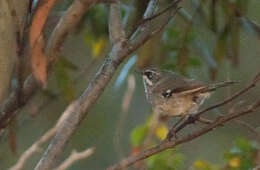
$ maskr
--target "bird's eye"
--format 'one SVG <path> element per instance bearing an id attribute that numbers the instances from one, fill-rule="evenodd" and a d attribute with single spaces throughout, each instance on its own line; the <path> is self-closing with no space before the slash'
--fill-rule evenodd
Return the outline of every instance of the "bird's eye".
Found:
<path id="1" fill-rule="evenodd" d="M 170 98 L 172 95 L 174 91 L 170 89 L 167 90 L 162 93 L 162 96 L 165 98 Z"/>
<path id="2" fill-rule="evenodd" d="M 149 71 L 144 72 L 144 76 L 145 74 L 149 80 L 150 78 L 150 81 L 153 77 L 153 72 Z"/>

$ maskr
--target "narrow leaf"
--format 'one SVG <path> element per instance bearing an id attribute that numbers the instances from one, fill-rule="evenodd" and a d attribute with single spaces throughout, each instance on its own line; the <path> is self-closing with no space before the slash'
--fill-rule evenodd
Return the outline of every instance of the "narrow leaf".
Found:
<path id="1" fill-rule="evenodd" d="M 43 0 L 39 2 L 38 8 L 33 18 L 31 27 L 30 28 L 30 49 L 31 61 L 32 71 L 35 78 L 41 87 L 46 87 L 47 81 L 47 59 L 43 52 L 44 44 L 43 36 L 42 35 L 42 31 L 46 21 L 49 13 L 51 9 L 54 4 L 55 0 Z"/>

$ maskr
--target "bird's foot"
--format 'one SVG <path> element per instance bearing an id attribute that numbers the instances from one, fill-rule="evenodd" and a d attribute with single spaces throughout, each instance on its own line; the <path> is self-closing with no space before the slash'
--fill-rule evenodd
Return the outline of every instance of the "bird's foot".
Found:
<path id="1" fill-rule="evenodd" d="M 202 117 L 200 117 L 196 120 L 199 122 L 203 124 L 209 124 L 213 123 L 213 121 Z"/>
<path id="2" fill-rule="evenodd" d="M 175 128 L 174 128 L 170 129 L 170 130 L 167 135 L 166 140 L 170 141 L 173 139 L 171 138 L 178 139 L 177 132 L 176 134 Z"/>
<path id="3" fill-rule="evenodd" d="M 198 121 L 199 119 L 196 115 L 192 114 L 188 116 L 186 121 L 188 124 L 192 124 L 196 123 L 197 119 Z"/>

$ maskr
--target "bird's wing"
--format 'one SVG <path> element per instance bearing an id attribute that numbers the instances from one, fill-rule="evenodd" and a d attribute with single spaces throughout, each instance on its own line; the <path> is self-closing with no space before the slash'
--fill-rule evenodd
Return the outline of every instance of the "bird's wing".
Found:
<path id="1" fill-rule="evenodd" d="M 186 93 L 184 94 L 192 93 L 196 92 L 206 87 L 207 86 L 203 83 L 199 81 L 191 79 L 184 78 L 184 77 L 179 75 L 176 75 L 172 76 L 164 76 L 167 78 L 162 79 L 160 83 L 159 81 L 156 86 L 152 89 L 153 93 L 160 93 L 165 92 L 168 90 L 169 90 L 173 93 Z"/>
<path id="2" fill-rule="evenodd" d="M 235 84 L 236 83 L 238 82 L 232 81 L 224 81 L 226 82 L 212 83 L 214 84 L 205 85 L 192 89 L 183 91 L 180 93 L 184 94 L 202 92 L 200 93 L 215 91 L 216 89 L 224 87 Z"/>

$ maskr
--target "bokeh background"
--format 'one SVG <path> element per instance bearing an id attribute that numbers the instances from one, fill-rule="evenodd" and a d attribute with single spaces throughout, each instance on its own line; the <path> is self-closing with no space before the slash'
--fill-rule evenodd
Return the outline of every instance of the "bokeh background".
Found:
<path id="1" fill-rule="evenodd" d="M 163 32 L 159 33 L 135 53 L 130 56 L 120 68 L 101 97 L 84 120 L 69 142 L 59 163 L 68 156 L 73 148 L 80 151 L 90 147 L 96 147 L 94 154 L 85 160 L 76 163 L 69 169 L 74 170 L 84 169 L 97 170 L 105 168 L 137 150 L 138 141 L 142 136 L 142 129 L 150 118 L 152 111 L 151 106 L 146 102 L 141 76 L 135 72 L 136 68 L 141 69 L 151 65 L 174 71 L 189 77 L 207 82 L 230 80 L 240 81 L 238 85 L 219 90 L 202 106 L 204 107 L 222 100 L 248 84 L 260 69 L 260 27 L 256 24 L 260 22 L 260 0 L 183 0 L 182 7 Z M 47 90 L 39 90 L 12 123 L 7 132 L 0 140 L 0 169 L 6 170 L 17 161 L 21 154 L 53 126 L 68 104 L 81 94 L 95 74 L 107 55 L 110 48 L 107 23 L 109 10 L 108 6 L 102 4 L 95 7 L 88 12 L 73 34 L 69 36 L 62 50 L 61 59 L 56 63 L 54 71 L 50 78 Z M 173 151 L 165 152 L 158 157 L 151 159 L 148 163 L 148 169 L 249 169 L 257 162 L 258 143 L 257 136 L 247 128 L 235 122 L 231 122 L 197 139 L 178 147 Z M 128 34 L 139 23 L 148 1 L 144 0 L 123 0 L 121 5 L 123 18 Z M 45 31 L 47 37 L 55 25 L 58 19 L 71 4 L 71 0 L 66 0 L 58 2 L 50 15 Z M 260 97 L 260 84 L 242 97 L 234 101 L 238 109 Z M 260 117 L 258 112 L 239 118 L 254 127 L 256 132 L 260 132 Z M 226 105 L 207 114 L 207 118 L 213 118 L 228 111 L 231 105 Z M 43 151 L 34 155 L 27 163 L 25 169 L 32 169 L 40 158 Z M 204 125 L 197 124 L 186 129 L 180 133 L 186 134 Z M 160 4 L 159 12 L 169 5 L 171 1 L 163 0 Z M 122 109 L 126 94 L 130 94 L 129 103 Z M 119 140 L 119 145 L 115 144 L 115 140 Z M 121 130 L 118 137 L 118 126 Z M 43 146 L 44 151 L 48 143 Z M 129 90 L 129 84 L 133 89 Z M 167 159 L 169 163 L 165 163 Z"/>

